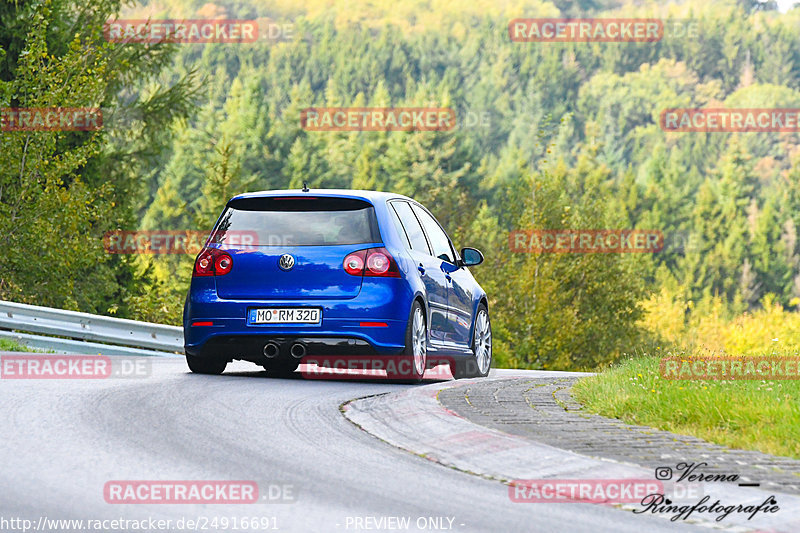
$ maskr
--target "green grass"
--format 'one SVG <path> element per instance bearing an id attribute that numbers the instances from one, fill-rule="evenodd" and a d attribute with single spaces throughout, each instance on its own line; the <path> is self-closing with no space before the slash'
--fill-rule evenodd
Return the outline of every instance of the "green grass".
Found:
<path id="1" fill-rule="evenodd" d="M 15 341 L 8 339 L 0 339 L 0 351 L 8 351 L 29 352 L 33 352 L 38 351 L 20 344 Z"/>
<path id="2" fill-rule="evenodd" d="M 677 433 L 694 436 L 729 447 L 753 450 L 800 459 L 800 382 L 796 380 L 768 381 L 732 381 L 668 380 L 662 378 L 659 373 L 660 356 L 645 355 L 625 360 L 595 376 L 580 380 L 572 390 L 576 399 L 585 405 L 588 411 L 638 425 L 644 425 Z M 666 353 L 662 356 L 670 356 L 676 354 Z"/>

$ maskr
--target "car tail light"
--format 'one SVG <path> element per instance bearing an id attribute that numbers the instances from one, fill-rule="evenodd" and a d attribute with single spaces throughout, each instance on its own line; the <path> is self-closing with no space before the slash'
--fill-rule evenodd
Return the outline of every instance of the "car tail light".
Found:
<path id="1" fill-rule="evenodd" d="M 224 275 L 230 272 L 232 265 L 232 260 L 231 256 L 226 253 L 222 253 L 222 254 L 216 257 L 214 262 L 216 274 L 219 275 Z"/>
<path id="2" fill-rule="evenodd" d="M 365 263 L 366 250 L 362 250 L 350 254 L 346 257 L 343 264 L 346 272 L 352 275 L 359 276 L 363 274 Z"/>
<path id="3" fill-rule="evenodd" d="M 384 247 L 357 251 L 346 256 L 343 264 L 345 271 L 349 274 L 358 276 L 361 275 L 375 277 L 400 277 L 399 270 L 395 261 Z"/>
<path id="4" fill-rule="evenodd" d="M 196 259 L 193 273 L 193 277 L 213 276 L 217 275 L 219 276 L 227 274 L 231 271 L 233 263 L 232 257 L 228 253 L 215 248 L 207 248 L 202 250 Z"/>
<path id="5" fill-rule="evenodd" d="M 391 260 L 387 254 L 380 252 L 376 252 L 367 254 L 367 271 L 374 275 L 381 276 L 385 274 L 389 271 L 391 264 Z"/>

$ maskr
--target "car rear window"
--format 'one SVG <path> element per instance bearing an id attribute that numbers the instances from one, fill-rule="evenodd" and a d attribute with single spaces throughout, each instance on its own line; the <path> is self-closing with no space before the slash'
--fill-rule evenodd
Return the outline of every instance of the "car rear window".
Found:
<path id="1" fill-rule="evenodd" d="M 220 243 L 245 241 L 257 246 L 312 246 L 380 243 L 381 239 L 373 206 L 366 201 L 346 198 L 272 197 L 268 198 L 249 198 L 236 200 L 229 203 L 212 235 L 211 242 Z"/>

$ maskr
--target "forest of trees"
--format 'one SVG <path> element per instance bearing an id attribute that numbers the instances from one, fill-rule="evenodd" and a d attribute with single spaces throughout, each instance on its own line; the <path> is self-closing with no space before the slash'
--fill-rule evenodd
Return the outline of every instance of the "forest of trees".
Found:
<path id="1" fill-rule="evenodd" d="M 800 302 L 800 136 L 796 133 L 683 133 L 662 131 L 658 117 L 667 107 L 800 108 L 800 8 L 779 14 L 773 2 L 686 3 L 512 0 L 475 2 L 360 0 L 342 3 L 319 0 L 232 1 L 154 0 L 141 6 L 113 0 L 93 1 L 90 10 L 74 0 L 45 0 L 0 4 L 0 107 L 91 106 L 107 110 L 107 127 L 98 132 L 0 132 L 0 242 L 6 254 L 0 270 L 0 298 L 132 318 L 179 324 L 193 256 L 117 256 L 103 252 L 102 235 L 110 229 L 209 230 L 228 198 L 238 192 L 299 186 L 387 190 L 412 196 L 432 209 L 458 245 L 482 248 L 488 261 L 472 271 L 489 293 L 499 364 L 532 368 L 594 368 L 660 338 L 659 332 L 640 326 L 645 313 L 658 313 L 659 302 L 683 306 L 686 318 L 714 305 L 730 317 L 759 308 L 766 298 L 794 312 Z M 253 19 L 285 30 L 255 43 L 173 44 L 107 43 L 101 25 L 121 13 L 122 18 L 209 18 Z M 663 40 L 637 43 L 520 43 L 509 40 L 508 22 L 516 17 L 657 17 L 666 21 Z M 662 231 L 666 248 L 655 254 L 520 254 L 509 251 L 508 231 L 535 228 L 637 228 Z M 459 123 L 453 130 L 430 132 L 316 132 L 302 129 L 299 111 L 310 106 L 452 107 Z"/>

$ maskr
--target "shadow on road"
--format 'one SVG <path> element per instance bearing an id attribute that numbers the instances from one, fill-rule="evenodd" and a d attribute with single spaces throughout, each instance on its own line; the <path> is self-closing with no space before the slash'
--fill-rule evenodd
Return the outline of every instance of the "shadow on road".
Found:
<path id="1" fill-rule="evenodd" d="M 337 369 L 321 368 L 314 365 L 308 365 L 303 364 L 293 373 L 276 373 L 263 370 L 244 371 L 240 370 L 225 372 L 222 376 L 233 377 L 303 381 L 332 381 L 343 382 L 378 383 L 404 385 L 415 384 L 400 380 L 396 381 L 387 377 L 385 371 L 377 370 L 351 369 Z M 453 379 L 452 375 L 446 365 L 441 365 L 427 370 L 423 379 L 418 385 L 423 385 L 443 382 Z"/>

